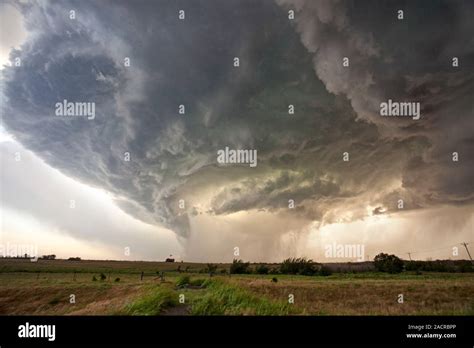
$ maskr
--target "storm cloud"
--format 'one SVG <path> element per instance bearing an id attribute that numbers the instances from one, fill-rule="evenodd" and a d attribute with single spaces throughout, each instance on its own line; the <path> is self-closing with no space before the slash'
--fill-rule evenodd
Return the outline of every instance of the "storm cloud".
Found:
<path id="1" fill-rule="evenodd" d="M 436 1 L 426 10 L 423 2 L 353 1 L 268 0 L 256 1 L 38 1 L 14 4 L 23 15 L 28 37 L 19 49 L 12 49 L 10 59 L 21 58 L 21 65 L 2 69 L 3 125 L 21 144 L 67 176 L 111 193 L 122 210 L 143 221 L 172 229 L 186 244 L 194 229 L 201 230 L 215 222 L 238 213 L 249 213 L 248 220 L 265 215 L 264 222 L 235 223 L 235 233 L 249 233 L 263 244 L 292 230 L 304 235 L 308 228 L 339 222 L 351 223 L 373 215 L 398 214 L 444 206 L 471 206 L 474 202 L 474 137 L 473 103 L 474 77 L 473 4 L 467 1 Z M 389 99 L 421 102 L 421 120 L 379 117 L 379 104 Z M 226 148 L 258 150 L 258 167 L 217 165 L 217 151 Z M 56 117 L 55 104 L 64 100 L 95 103 L 95 119 Z M 225 232 L 231 239 L 233 228 L 226 223 Z M 398 9 L 403 9 L 405 20 L 397 20 Z M 459 67 L 452 67 L 452 57 L 459 57 Z M 277 226 L 282 219 L 290 222 L 284 229 Z M 180 9 L 185 9 L 185 20 L 177 18 Z M 342 66 L 343 57 L 349 57 L 349 67 Z M 295 11 L 295 20 L 288 19 L 289 10 Z M 453 152 L 459 153 L 459 161 L 452 162 Z M 294 115 L 287 114 L 290 103 L 295 109 Z M 179 105 L 185 106 L 185 114 L 179 114 Z M 473 214 L 463 209 L 465 220 Z M 234 67 L 234 57 L 239 58 L 240 66 Z M 397 206 L 400 199 L 404 201 L 403 211 Z M 345 152 L 350 156 L 348 161 L 342 160 Z"/>

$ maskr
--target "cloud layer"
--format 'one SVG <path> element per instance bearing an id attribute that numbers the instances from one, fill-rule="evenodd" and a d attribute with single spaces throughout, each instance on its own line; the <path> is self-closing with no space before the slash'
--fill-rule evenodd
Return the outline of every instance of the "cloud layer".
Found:
<path id="1" fill-rule="evenodd" d="M 376 1 L 358 5 L 348 1 L 268 1 L 171 1 L 104 2 L 84 1 L 52 2 L 43 1 L 17 5 L 30 35 L 19 50 L 13 50 L 10 58 L 21 57 L 22 67 L 6 67 L 2 72 L 1 90 L 4 100 L 3 125 L 20 143 L 66 175 L 112 193 L 119 207 L 140 220 L 169 228 L 189 243 L 196 245 L 191 232 L 211 225 L 217 235 L 222 227 L 228 236 L 249 232 L 264 244 L 294 230 L 302 235 L 312 226 L 355 221 L 374 215 L 400 213 L 397 204 L 403 198 L 405 211 L 451 205 L 472 205 L 474 199 L 473 112 L 474 72 L 473 5 L 467 1 L 437 2 L 426 13 L 422 2 L 397 3 Z M 379 103 L 388 99 L 421 102 L 422 120 L 382 118 L 378 115 Z M 216 165 L 217 150 L 227 147 L 238 149 L 258 149 L 258 167 Z M 63 100 L 97 103 L 95 120 L 58 118 L 54 113 L 54 104 Z M 395 17 L 398 9 L 403 8 L 405 19 L 401 22 Z M 459 57 L 459 68 L 451 67 L 452 56 Z M 342 67 L 343 56 L 350 59 L 350 67 Z M 295 10 L 295 20 L 289 20 L 287 10 Z M 452 162 L 452 152 L 459 152 L 459 162 Z M 180 8 L 186 11 L 185 21 L 178 18 Z M 295 105 L 295 115 L 288 115 L 289 104 Z M 177 113 L 180 104 L 185 105 L 185 115 Z M 234 57 L 240 58 L 240 67 L 233 67 Z M 344 151 L 350 155 L 348 163 L 342 160 Z M 295 209 L 289 209 L 289 200 L 295 201 Z M 75 10 L 76 19 L 70 19 L 70 10 Z M 124 66 L 124 58 L 130 58 L 130 66 Z M 283 218 L 289 226 L 278 227 Z M 131 161 L 123 160 L 129 152 Z"/>

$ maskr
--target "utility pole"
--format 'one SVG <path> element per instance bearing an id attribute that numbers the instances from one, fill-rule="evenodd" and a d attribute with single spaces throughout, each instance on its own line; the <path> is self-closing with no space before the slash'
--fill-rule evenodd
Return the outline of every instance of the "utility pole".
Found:
<path id="1" fill-rule="evenodd" d="M 472 261 L 473 261 L 467 246 L 469 244 L 464 242 L 462 243 L 461 243 L 466 249 L 467 252 L 472 263 Z"/>
<path id="2" fill-rule="evenodd" d="M 408 251 L 409 260 L 412 261 L 411 257 L 411 253 L 409 252 Z"/>

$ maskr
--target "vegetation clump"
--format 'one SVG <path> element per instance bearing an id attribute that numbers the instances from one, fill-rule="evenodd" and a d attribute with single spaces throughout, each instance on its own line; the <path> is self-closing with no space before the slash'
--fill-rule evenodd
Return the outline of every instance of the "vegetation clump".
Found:
<path id="1" fill-rule="evenodd" d="M 204 287 L 205 285 L 205 279 L 199 279 L 201 278 L 195 279 L 191 279 L 191 277 L 186 275 L 178 278 L 176 282 L 176 287 L 179 288 L 185 288 L 190 286 L 195 287 Z"/>
<path id="2" fill-rule="evenodd" d="M 392 274 L 399 273 L 403 271 L 404 265 L 403 261 L 395 255 L 391 255 L 383 253 L 381 253 L 374 257 L 374 265 L 376 269 L 381 272 L 387 272 Z"/>
<path id="3" fill-rule="evenodd" d="M 326 266 L 322 266 L 319 271 L 319 275 L 322 276 L 328 276 L 332 275 L 332 272 L 330 268 Z"/>
<path id="4" fill-rule="evenodd" d="M 230 267 L 230 273 L 233 274 L 247 274 L 251 273 L 250 270 L 249 266 L 249 262 L 243 262 L 242 260 L 238 259 L 234 259 L 233 262 Z"/>
<path id="5" fill-rule="evenodd" d="M 269 268 L 265 265 L 262 264 L 257 266 L 255 271 L 256 271 L 257 274 L 268 274 L 269 272 Z"/>
<path id="6" fill-rule="evenodd" d="M 239 287 L 222 281 L 212 280 L 208 280 L 208 290 L 205 294 L 194 301 L 191 311 L 193 315 L 285 315 L 290 314 L 290 308 L 288 304 L 282 301 L 276 301 L 264 298 Z"/>
<path id="7" fill-rule="evenodd" d="M 280 273 L 285 274 L 291 274 L 306 275 L 310 276 L 316 274 L 317 270 L 315 266 L 315 262 L 313 260 L 302 257 L 303 258 L 289 258 L 283 261 L 280 267 Z"/>
<path id="8" fill-rule="evenodd" d="M 163 310 L 170 307 L 174 307 L 178 305 L 178 298 L 175 292 L 167 288 L 157 287 L 152 289 L 145 295 L 126 307 L 125 310 L 126 314 L 133 315 L 156 315 L 160 314 Z"/>

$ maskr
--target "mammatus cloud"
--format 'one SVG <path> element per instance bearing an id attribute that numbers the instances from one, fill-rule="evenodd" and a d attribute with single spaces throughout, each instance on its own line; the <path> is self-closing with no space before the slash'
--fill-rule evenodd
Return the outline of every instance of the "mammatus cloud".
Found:
<path id="1" fill-rule="evenodd" d="M 434 8 L 428 19 L 411 37 L 413 18 L 421 13 L 417 3 L 405 3 L 406 24 L 396 21 L 396 10 L 390 3 L 372 4 L 368 12 L 346 1 L 232 1 L 228 2 L 190 1 L 179 5 L 168 1 L 148 2 L 36 2 L 16 5 L 23 15 L 29 36 L 19 50 L 13 50 L 10 58 L 21 57 L 21 67 L 7 67 L 2 73 L 3 120 L 5 128 L 27 147 L 53 167 L 71 177 L 114 194 L 119 207 L 141 220 L 169 228 L 182 237 L 192 254 L 212 243 L 198 243 L 193 231 L 221 241 L 230 251 L 233 244 L 252 239 L 263 248 L 270 242 L 283 243 L 289 231 L 301 236 L 331 223 L 349 223 L 374 215 L 399 213 L 398 200 L 404 199 L 404 211 L 448 205 L 466 205 L 474 203 L 472 122 L 473 66 L 472 25 L 466 13 L 473 12 L 471 3 L 457 2 Z M 387 98 L 420 101 L 423 115 L 420 121 L 379 117 L 378 105 Z M 217 151 L 226 147 L 258 150 L 258 167 L 216 165 Z M 96 103 L 96 116 L 93 120 L 60 118 L 54 114 L 54 105 L 64 100 Z M 459 23 L 452 31 L 455 40 L 438 30 L 442 21 Z M 455 51 L 462 64 L 456 71 L 450 64 Z M 186 8 L 186 20 L 178 20 L 179 8 Z M 295 20 L 288 20 L 288 9 L 295 9 Z M 461 160 L 453 164 L 452 153 L 458 152 Z M 295 115 L 288 115 L 289 104 L 295 105 Z M 343 56 L 351 60 L 348 68 L 342 65 Z M 233 64 L 235 56 L 241 60 L 238 69 Z M 185 115 L 178 112 L 180 104 L 185 106 Z M 349 161 L 342 161 L 344 152 L 349 153 Z M 435 44 L 440 53 L 432 57 Z"/>

